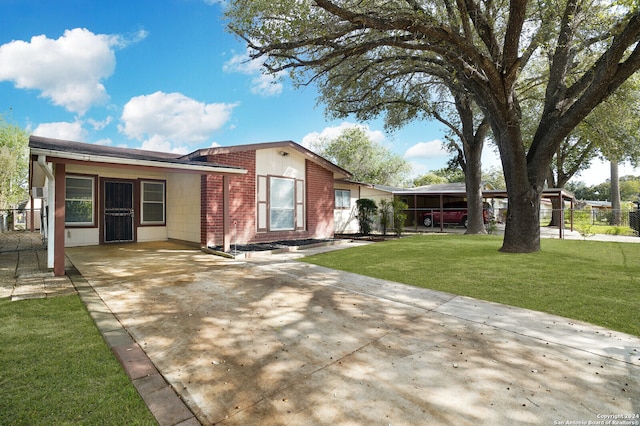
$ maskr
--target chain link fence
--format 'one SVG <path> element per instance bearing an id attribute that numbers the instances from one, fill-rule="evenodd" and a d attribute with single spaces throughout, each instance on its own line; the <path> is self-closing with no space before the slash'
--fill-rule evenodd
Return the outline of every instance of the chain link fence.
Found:
<path id="1" fill-rule="evenodd" d="M 33 211 L 33 216 L 30 209 L 6 209 L 0 211 L 0 252 L 39 249 L 45 247 L 44 235 L 41 231 L 42 217 L 39 209 Z"/>
<path id="2" fill-rule="evenodd" d="M 572 220 L 574 229 L 585 234 L 603 234 L 627 236 L 640 236 L 640 214 L 637 208 L 632 209 L 622 209 L 618 210 L 608 209 L 587 209 L 565 210 L 564 217 L 565 227 L 569 226 Z M 547 216 L 551 218 L 551 211 Z"/>
<path id="3" fill-rule="evenodd" d="M 562 211 L 542 208 L 540 212 L 540 226 L 545 227 L 551 226 L 558 227 L 562 216 L 564 220 L 564 229 L 568 230 L 572 229 L 584 235 L 603 234 L 622 236 L 640 236 L 640 213 L 637 208 L 616 210 L 608 209 L 566 209 Z M 431 231 L 440 229 L 439 220 L 431 220 L 433 214 L 439 219 L 440 209 L 421 209 L 408 209 L 404 211 L 408 217 L 405 226 L 405 231 Z M 489 211 L 488 219 L 484 221 L 489 232 L 496 232 L 503 228 L 506 217 L 508 213 L 508 207 Z M 465 228 L 463 220 L 453 215 L 447 221 L 447 210 L 443 209 L 443 214 L 445 219 L 443 228 L 444 232 L 464 232 Z"/>

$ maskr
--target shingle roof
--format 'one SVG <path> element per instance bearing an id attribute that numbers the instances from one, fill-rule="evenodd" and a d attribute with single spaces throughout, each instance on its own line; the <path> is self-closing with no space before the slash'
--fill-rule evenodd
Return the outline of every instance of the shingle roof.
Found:
<path id="1" fill-rule="evenodd" d="M 241 167 L 229 166 L 215 163 L 185 159 L 182 154 L 178 154 L 108 146 L 56 139 L 37 136 L 31 136 L 29 139 L 29 147 L 33 150 L 50 151 L 52 156 L 54 152 L 63 153 L 68 153 L 81 155 L 113 158 L 151 162 L 158 163 L 168 166 L 172 164 L 187 165 L 202 167 L 233 169 L 243 170 Z"/>

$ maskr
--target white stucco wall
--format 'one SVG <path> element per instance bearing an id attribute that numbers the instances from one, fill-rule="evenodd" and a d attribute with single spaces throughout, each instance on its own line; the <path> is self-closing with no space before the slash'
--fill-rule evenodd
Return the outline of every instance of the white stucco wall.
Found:
<path id="1" fill-rule="evenodd" d="M 69 227 L 65 229 L 65 247 L 88 246 L 93 245 L 97 245 L 99 240 L 99 232 L 98 228 L 69 228 Z"/>
<path id="2" fill-rule="evenodd" d="M 384 199 L 389 201 L 393 201 L 393 194 L 365 186 L 352 184 L 340 183 L 335 183 L 335 189 L 339 189 L 350 190 L 351 194 L 351 201 L 349 209 L 336 208 L 334 211 L 334 220 L 336 229 L 336 233 L 355 233 L 359 232 L 359 227 L 357 215 L 357 206 L 356 201 L 359 199 L 371 199 L 379 205 L 380 200 Z M 374 223 L 374 230 L 379 230 L 379 225 L 377 219 Z"/>
<path id="3" fill-rule="evenodd" d="M 275 149 L 261 149 L 256 152 L 256 175 L 271 175 L 280 176 L 298 179 L 305 179 L 305 158 L 294 149 L 280 148 Z M 281 155 L 281 153 L 287 153 L 288 155 Z"/>
<path id="4" fill-rule="evenodd" d="M 343 183 L 336 183 L 333 189 L 346 190 L 350 191 L 350 209 L 338 208 L 334 208 L 334 215 L 335 233 L 344 233 L 349 234 L 359 232 L 359 227 L 357 217 L 357 207 L 356 202 L 359 198 L 360 190 L 360 186 Z"/>
<path id="5" fill-rule="evenodd" d="M 198 243 L 200 242 L 200 234 L 201 182 L 200 175 L 194 174 L 169 174 L 167 181 L 167 204 L 166 208 L 167 220 L 166 224 L 169 238 Z"/>
<path id="6" fill-rule="evenodd" d="M 200 242 L 200 174 L 182 174 L 147 171 L 137 171 L 114 168 L 77 165 L 67 165 L 66 174 L 92 175 L 96 177 L 98 186 L 101 178 L 128 179 L 132 180 L 143 179 L 166 180 L 166 226 L 137 226 L 137 241 L 141 242 L 152 241 L 162 241 L 171 238 L 193 242 Z M 66 227 L 65 232 L 65 247 L 93 245 L 100 244 L 99 228 Z M 100 190 L 98 189 L 94 206 L 97 224 L 99 222 Z M 139 206 L 135 206 L 136 214 L 140 214 Z"/>

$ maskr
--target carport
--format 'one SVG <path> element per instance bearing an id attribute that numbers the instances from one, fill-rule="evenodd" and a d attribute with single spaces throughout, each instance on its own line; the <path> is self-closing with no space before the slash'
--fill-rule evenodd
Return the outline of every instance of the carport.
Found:
<path id="1" fill-rule="evenodd" d="M 35 197 L 43 199 L 45 236 L 47 243 L 47 264 L 57 276 L 64 276 L 64 247 L 111 243 L 176 239 L 199 244 L 212 215 L 202 214 L 201 207 L 201 178 L 209 176 L 221 176 L 221 189 L 214 196 L 222 199 L 222 207 L 217 218 L 223 227 L 223 245 L 227 250 L 230 245 L 231 228 L 229 216 L 230 192 L 230 176 L 247 174 L 247 169 L 204 161 L 192 161 L 175 154 L 82 143 L 35 136 L 29 138 L 30 153 L 29 186 L 32 190 L 31 205 Z"/>
<path id="2" fill-rule="evenodd" d="M 399 198 L 409 206 L 407 210 L 408 221 L 407 226 L 411 226 L 418 231 L 420 224 L 419 216 L 425 211 L 438 211 L 443 214 L 447 203 L 462 201 L 467 201 L 465 183 L 450 183 L 430 185 L 404 190 L 392 190 L 394 197 Z M 566 217 L 565 207 L 568 202 L 570 231 L 573 231 L 573 210 L 575 202 L 575 197 L 572 193 L 561 188 L 550 188 L 543 190 L 542 199 L 553 200 L 562 200 L 559 204 L 563 206 L 560 212 L 559 238 L 564 238 L 564 225 Z M 497 190 L 486 185 L 482 190 L 482 195 L 485 201 L 494 200 L 505 200 L 505 205 L 508 195 L 506 190 Z M 439 231 L 444 233 L 444 223 L 439 223 Z"/>

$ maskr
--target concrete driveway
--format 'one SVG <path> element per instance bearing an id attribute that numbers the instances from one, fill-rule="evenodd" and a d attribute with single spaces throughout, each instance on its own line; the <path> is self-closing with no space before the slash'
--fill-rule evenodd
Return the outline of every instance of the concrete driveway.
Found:
<path id="1" fill-rule="evenodd" d="M 309 424 L 374 425 L 444 424 L 555 424 L 596 421 L 623 420 L 640 424 L 640 338 L 563 318 L 331 270 L 293 260 L 308 251 L 243 260 L 223 259 L 171 242 L 67 249 L 67 255 L 203 424 L 305 425 Z"/>

